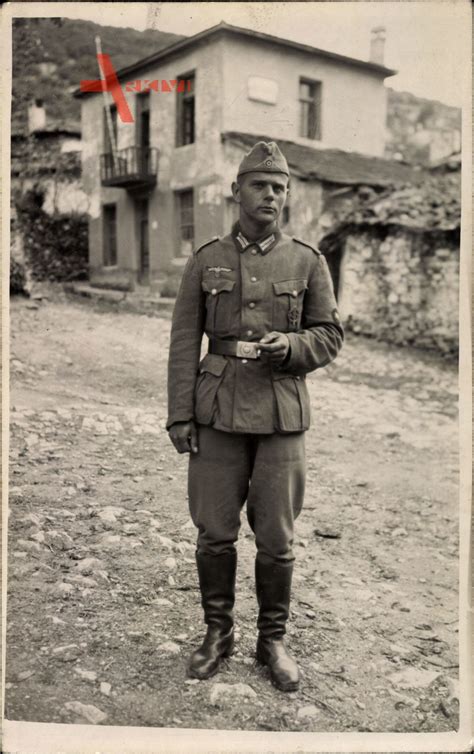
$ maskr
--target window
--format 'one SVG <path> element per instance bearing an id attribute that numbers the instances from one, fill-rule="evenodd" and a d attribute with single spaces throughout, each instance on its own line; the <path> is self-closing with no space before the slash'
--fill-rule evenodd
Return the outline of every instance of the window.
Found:
<path id="1" fill-rule="evenodd" d="M 103 206 L 103 260 L 104 266 L 115 266 L 117 263 L 117 243 L 116 220 L 116 204 L 108 204 Z"/>
<path id="2" fill-rule="evenodd" d="M 300 79 L 299 91 L 300 113 L 300 136 L 316 140 L 321 140 L 321 94 L 322 86 L 320 82 Z"/>
<path id="3" fill-rule="evenodd" d="M 184 80 L 189 83 L 185 88 L 184 92 L 177 91 L 177 99 L 176 146 L 178 147 L 193 143 L 195 140 L 195 75 L 191 73 L 178 77 L 178 80 Z"/>
<path id="4" fill-rule="evenodd" d="M 179 255 L 184 256 L 192 253 L 194 245 L 194 194 L 193 190 L 178 192 L 177 200 L 178 198 L 179 224 L 180 231 L 179 244 Z"/>
<path id="5" fill-rule="evenodd" d="M 112 153 L 112 147 L 110 139 L 110 135 L 108 123 L 107 112 L 106 113 L 107 108 L 104 107 L 103 118 L 103 126 L 104 136 L 103 140 L 104 146 L 104 152 L 108 154 Z M 117 146 L 117 109 L 115 105 L 110 106 L 110 112 L 112 124 L 112 129 L 114 136 L 115 146 Z"/>
<path id="6" fill-rule="evenodd" d="M 137 96 L 137 103 L 136 112 L 137 116 L 136 121 L 136 127 L 137 131 L 136 136 L 136 140 L 137 146 L 147 148 L 150 146 L 150 97 L 149 93 L 142 93 Z"/>

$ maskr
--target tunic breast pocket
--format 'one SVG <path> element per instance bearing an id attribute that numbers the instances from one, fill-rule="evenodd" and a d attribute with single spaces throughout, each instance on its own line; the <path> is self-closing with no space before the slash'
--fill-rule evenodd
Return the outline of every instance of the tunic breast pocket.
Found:
<path id="1" fill-rule="evenodd" d="M 301 278 L 297 279 L 287 280 L 273 283 L 274 298 L 273 305 L 272 326 L 274 330 L 285 332 L 297 331 L 300 327 L 302 317 L 304 296 L 307 288 L 307 280 Z"/>
<path id="2" fill-rule="evenodd" d="M 226 334 L 231 326 L 232 322 L 233 305 L 233 299 L 232 292 L 235 286 L 235 281 L 226 279 L 208 279 L 202 281 L 202 288 L 206 295 L 206 318 L 205 329 L 208 334 Z"/>

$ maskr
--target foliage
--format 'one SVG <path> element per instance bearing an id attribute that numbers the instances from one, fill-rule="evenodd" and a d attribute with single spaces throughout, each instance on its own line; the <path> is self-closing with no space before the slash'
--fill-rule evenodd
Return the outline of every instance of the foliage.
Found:
<path id="1" fill-rule="evenodd" d="M 41 207 L 41 198 L 35 191 L 30 191 L 16 203 L 18 225 L 23 237 L 25 258 L 33 280 L 61 281 L 86 278 L 88 273 L 88 220 L 86 214 L 64 215 L 48 215 Z"/>
<path id="2" fill-rule="evenodd" d="M 26 275 L 24 267 L 22 263 L 12 258 L 10 261 L 10 294 L 21 294 L 25 293 L 26 281 Z"/>

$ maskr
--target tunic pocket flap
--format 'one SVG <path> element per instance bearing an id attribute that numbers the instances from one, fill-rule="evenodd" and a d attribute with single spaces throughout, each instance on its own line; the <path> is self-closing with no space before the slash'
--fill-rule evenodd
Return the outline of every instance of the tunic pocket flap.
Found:
<path id="1" fill-rule="evenodd" d="M 207 354 L 200 363 L 199 368 L 199 373 L 209 373 L 217 377 L 221 376 L 227 365 L 227 361 L 223 356 L 216 354 Z"/>
<path id="2" fill-rule="evenodd" d="M 289 280 L 278 282 L 273 282 L 273 288 L 276 295 L 280 295 L 284 294 L 296 297 L 305 290 L 307 289 L 307 279 L 297 279 L 295 280 Z"/>
<path id="3" fill-rule="evenodd" d="M 272 371 L 272 377 L 273 381 L 278 381 L 286 379 L 291 379 L 299 381 L 304 379 L 304 377 L 286 372 L 282 371 Z"/>
<path id="4" fill-rule="evenodd" d="M 207 293 L 214 295 L 216 295 L 224 291 L 232 291 L 235 286 L 235 281 L 224 279 L 215 279 L 211 280 L 202 280 L 202 289 Z"/>

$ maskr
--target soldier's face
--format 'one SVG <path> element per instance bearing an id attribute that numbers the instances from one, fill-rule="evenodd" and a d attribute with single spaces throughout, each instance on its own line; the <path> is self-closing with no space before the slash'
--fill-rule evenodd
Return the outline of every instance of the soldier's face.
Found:
<path id="1" fill-rule="evenodd" d="M 289 179 L 285 174 L 277 173 L 255 172 L 242 175 L 238 182 L 232 184 L 233 195 L 235 200 L 240 206 L 240 212 L 248 218 L 262 225 L 274 222 L 279 218 L 285 204 L 287 196 Z"/>

